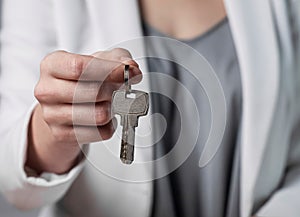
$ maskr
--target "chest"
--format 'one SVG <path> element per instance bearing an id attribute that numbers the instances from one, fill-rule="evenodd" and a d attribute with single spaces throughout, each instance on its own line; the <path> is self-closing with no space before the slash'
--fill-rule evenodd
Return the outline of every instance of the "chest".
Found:
<path id="1" fill-rule="evenodd" d="M 144 21 L 157 29 L 161 32 L 175 38 L 182 39 L 190 39 L 205 32 L 226 16 L 224 5 L 222 0 L 208 1 L 194 1 L 196 0 L 180 1 L 182 0 L 176 1 L 166 0 L 162 1 L 156 0 L 152 1 L 140 0 L 140 6 L 141 16 Z"/>

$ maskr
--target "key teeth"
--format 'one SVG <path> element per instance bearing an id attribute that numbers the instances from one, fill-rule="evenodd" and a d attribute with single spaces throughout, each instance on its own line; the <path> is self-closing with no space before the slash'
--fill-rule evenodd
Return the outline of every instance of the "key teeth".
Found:
<path id="1" fill-rule="evenodd" d="M 121 158 L 122 163 L 129 165 L 133 163 L 133 161 L 127 159 Z"/>
<path id="2" fill-rule="evenodd" d="M 134 153 L 134 146 L 130 145 L 123 141 L 122 141 L 120 153 L 120 158 L 123 163 L 129 165 L 133 163 Z"/>

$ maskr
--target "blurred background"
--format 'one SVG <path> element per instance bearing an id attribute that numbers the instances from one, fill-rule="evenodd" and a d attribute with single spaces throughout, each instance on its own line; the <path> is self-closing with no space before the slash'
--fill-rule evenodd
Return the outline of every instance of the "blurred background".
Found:
<path id="1" fill-rule="evenodd" d="M 21 211 L 18 210 L 8 203 L 0 193 L 0 217 L 37 217 L 38 215 L 38 211 L 25 212 Z"/>

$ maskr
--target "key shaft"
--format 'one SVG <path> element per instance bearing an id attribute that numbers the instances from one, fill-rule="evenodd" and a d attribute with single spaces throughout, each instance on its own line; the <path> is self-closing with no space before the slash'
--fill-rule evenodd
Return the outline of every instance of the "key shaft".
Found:
<path id="1" fill-rule="evenodd" d="M 123 119 L 122 137 L 121 144 L 120 157 L 121 161 L 125 164 L 131 164 L 134 160 L 134 152 L 135 134 L 135 126 L 133 126 L 129 123 L 130 121 L 128 116 L 124 116 Z"/>
<path id="2" fill-rule="evenodd" d="M 120 157 L 121 161 L 126 164 L 131 164 L 134 160 L 134 155 L 135 135 L 135 127 L 137 127 L 138 121 L 138 117 L 139 116 L 127 114 L 129 115 L 125 115 L 121 116 L 122 136 L 121 144 Z"/>

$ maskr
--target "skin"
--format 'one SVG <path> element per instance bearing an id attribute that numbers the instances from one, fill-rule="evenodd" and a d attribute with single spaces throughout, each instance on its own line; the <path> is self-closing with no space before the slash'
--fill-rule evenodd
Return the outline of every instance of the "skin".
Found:
<path id="1" fill-rule="evenodd" d="M 28 153 L 26 165 L 40 173 L 45 171 L 60 174 L 66 173 L 80 160 L 81 152 L 80 145 L 102 140 L 109 139 L 114 133 L 113 120 L 110 110 L 111 106 L 111 98 L 113 91 L 119 89 L 124 82 L 123 73 L 125 63 L 130 65 L 130 78 L 133 78 L 131 83 L 138 83 L 141 79 L 141 73 L 136 62 L 132 60 L 129 51 L 122 49 L 115 49 L 110 51 L 99 52 L 90 56 L 74 54 L 61 51 L 54 52 L 45 57 L 40 66 L 40 78 L 35 88 L 35 96 L 39 102 L 33 112 L 29 128 L 28 137 Z M 74 97 L 76 85 L 79 90 L 77 90 L 75 99 Z"/>
<path id="2" fill-rule="evenodd" d="M 60 174 L 66 173 L 80 160 L 81 154 L 80 145 L 96 141 L 108 139 L 114 134 L 113 124 L 114 120 L 111 116 L 110 111 L 111 95 L 114 90 L 118 89 L 123 82 L 123 73 L 124 63 L 130 64 L 131 77 L 137 77 L 133 82 L 139 82 L 141 78 L 141 73 L 136 62 L 132 60 L 129 51 L 122 49 L 115 49 L 110 51 L 99 52 L 89 56 L 68 53 L 63 51 L 57 51 L 46 56 L 41 63 L 40 79 L 35 89 L 35 96 L 39 102 L 33 112 L 28 133 L 28 153 L 26 165 L 40 173 L 45 171 Z M 141 13 L 144 21 L 164 34 L 174 38 L 186 40 L 192 39 L 204 33 L 226 17 L 223 0 L 144 0 L 140 0 Z M 76 97 L 76 102 L 72 104 L 76 84 L 85 90 Z M 103 84 L 99 91 L 99 85 Z M 72 111 L 76 112 L 73 116 Z M 74 132 L 76 129 L 76 137 Z"/>
<path id="3" fill-rule="evenodd" d="M 35 96 L 39 102 L 38 106 L 34 109 L 29 127 L 28 138 L 28 153 L 26 165 L 38 172 L 50 172 L 61 174 L 68 172 L 80 159 L 81 155 L 80 145 L 101 140 L 109 139 L 113 133 L 113 120 L 110 113 L 110 105 L 112 92 L 117 89 L 123 81 L 123 69 L 122 62 L 127 61 L 131 66 L 134 75 L 141 75 L 136 62 L 130 60 L 131 56 L 129 52 L 123 49 L 114 49 L 116 50 L 99 52 L 90 56 L 75 54 L 59 51 L 50 54 L 41 62 L 40 73 L 40 79 L 35 89 Z M 199 1 L 195 0 L 153 0 L 149 1 L 140 0 L 141 10 L 145 21 L 162 32 L 173 37 L 183 39 L 189 39 L 203 33 L 222 20 L 226 15 L 222 0 Z M 76 83 L 85 90 L 77 98 L 78 102 L 72 104 Z M 110 75 L 99 90 L 99 85 L 106 75 Z M 86 68 L 91 69 L 86 73 L 82 74 Z M 72 115 L 72 108 L 77 113 Z M 79 79 L 89 80 L 84 82 Z M 94 102 L 96 106 L 93 111 Z"/>
<path id="4" fill-rule="evenodd" d="M 144 21 L 161 32 L 165 34 L 174 38 L 188 40 L 196 37 L 206 32 L 207 31 L 226 17 L 226 13 L 224 5 L 223 0 L 155 0 L 140 0 L 140 6 L 142 10 L 142 16 Z"/>
<path id="5" fill-rule="evenodd" d="M 29 128 L 28 137 L 28 153 L 26 165 L 40 173 L 44 171 L 60 174 L 69 171 L 77 162 L 80 155 L 80 150 L 79 145 L 110 138 L 113 134 L 112 125 L 112 118 L 109 113 L 110 109 L 111 94 L 123 81 L 123 67 L 119 67 L 124 60 L 130 63 L 137 75 L 141 73 L 136 62 L 130 60 L 131 56 L 128 51 L 121 49 L 114 49 L 116 50 L 99 52 L 90 56 L 87 56 L 59 51 L 50 54 L 41 62 L 40 73 L 40 79 L 35 89 L 35 96 L 40 103 L 33 112 Z M 172 37 L 183 39 L 190 39 L 202 34 L 226 17 L 226 14 L 222 0 L 150 0 L 141 0 L 140 5 L 143 18 L 146 22 L 160 31 Z M 75 88 L 78 81 L 83 88 L 88 88 L 88 91 L 83 91 L 76 104 L 72 104 Z M 87 78 L 88 82 L 79 81 L 80 77 L 87 66 L 90 62 L 94 63 L 89 66 L 90 72 L 84 74 Z M 113 74 L 112 78 L 105 81 L 100 90 L 98 85 L 102 78 L 109 74 Z M 72 107 L 79 114 L 72 115 Z M 74 129 L 80 136 L 76 140 Z M 97 70 L 92 71 L 93 65 L 97 65 Z M 93 103 L 96 103 L 96 108 L 93 112 Z M 94 118 L 96 122 L 97 129 L 96 131 Z M 103 138 L 99 138 L 99 132 Z"/>

